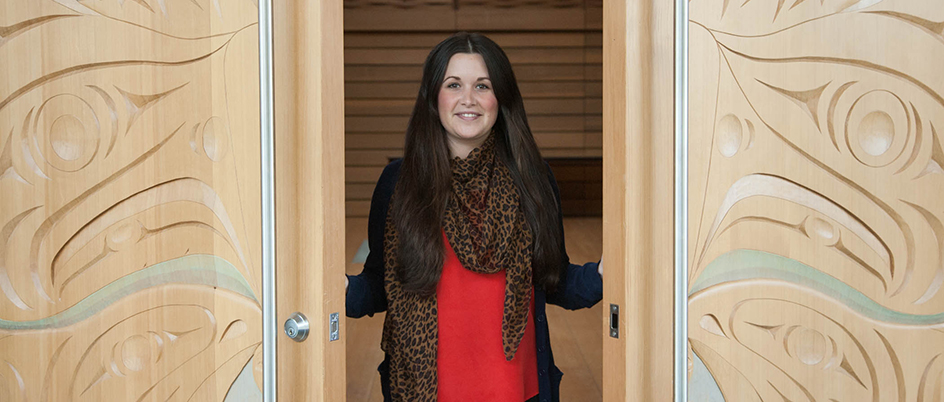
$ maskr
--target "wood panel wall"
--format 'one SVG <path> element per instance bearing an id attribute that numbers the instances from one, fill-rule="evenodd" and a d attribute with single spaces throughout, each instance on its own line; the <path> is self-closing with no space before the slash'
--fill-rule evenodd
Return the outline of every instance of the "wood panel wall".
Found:
<path id="1" fill-rule="evenodd" d="M 529 2 L 516 1 L 402 2 L 350 1 L 345 1 L 345 89 L 346 207 L 348 216 L 367 216 L 373 188 L 383 168 L 390 160 L 401 156 L 406 127 L 419 87 L 423 62 L 432 47 L 454 32 L 461 30 L 483 32 L 502 46 L 512 62 L 524 99 L 532 131 L 545 157 L 602 157 L 602 8 L 599 2 L 576 0 Z"/>
<path id="2" fill-rule="evenodd" d="M 602 158 L 571 158 L 551 158 L 547 160 L 554 175 L 559 188 L 562 212 L 564 217 L 590 216 L 601 217 L 603 205 L 603 167 Z"/>

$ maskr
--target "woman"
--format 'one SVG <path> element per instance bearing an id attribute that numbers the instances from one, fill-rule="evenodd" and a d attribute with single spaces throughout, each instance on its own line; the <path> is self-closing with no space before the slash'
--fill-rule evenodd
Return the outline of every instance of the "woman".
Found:
<path id="1" fill-rule="evenodd" d="M 407 131 L 403 158 L 385 167 L 373 195 L 369 220 L 369 254 L 362 274 L 349 277 L 346 316 L 356 318 L 387 310 L 381 345 L 387 356 L 379 368 L 385 401 L 557 401 L 561 375 L 551 354 L 545 311 L 546 301 L 569 309 L 589 308 L 602 299 L 602 264 L 571 265 L 565 251 L 558 189 L 549 168 L 541 157 L 528 125 L 521 96 L 508 58 L 496 43 L 479 34 L 457 33 L 437 45 L 426 58 L 421 85 Z"/>

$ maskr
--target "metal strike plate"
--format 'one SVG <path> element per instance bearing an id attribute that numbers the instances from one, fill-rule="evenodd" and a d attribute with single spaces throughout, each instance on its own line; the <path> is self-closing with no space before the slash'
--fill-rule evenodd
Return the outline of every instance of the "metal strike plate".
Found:
<path id="1" fill-rule="evenodd" d="M 610 304 L 610 316 L 609 335 L 613 338 L 619 338 L 619 306 L 615 304 Z"/>
<path id="2" fill-rule="evenodd" d="M 339 339 L 339 313 L 335 312 L 335 313 L 330 314 L 329 325 L 329 341 L 335 341 Z"/>
<path id="3" fill-rule="evenodd" d="M 303 342 L 308 336 L 310 328 L 309 322 L 305 316 L 299 312 L 295 312 L 285 321 L 284 328 L 284 333 L 291 339 L 297 342 Z"/>

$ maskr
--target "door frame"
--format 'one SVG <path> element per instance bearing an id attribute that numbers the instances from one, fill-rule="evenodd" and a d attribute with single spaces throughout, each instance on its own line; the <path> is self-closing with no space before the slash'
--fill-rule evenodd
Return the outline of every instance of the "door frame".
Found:
<path id="1" fill-rule="evenodd" d="M 611 305 L 619 305 L 619 338 L 605 337 L 603 345 L 604 373 L 604 401 L 685 401 L 687 358 L 683 318 L 688 303 L 677 301 L 676 278 L 685 278 L 684 215 L 684 168 L 678 161 L 685 156 L 684 116 L 676 114 L 687 90 L 683 82 L 675 81 L 683 76 L 686 52 L 675 52 L 687 31 L 687 0 L 668 1 L 646 0 L 639 1 L 604 0 L 604 114 L 603 118 L 604 176 L 604 314 L 609 315 Z"/>
<path id="2" fill-rule="evenodd" d="M 275 277 L 273 293 L 278 296 L 272 316 L 267 316 L 263 326 L 265 335 L 280 333 L 281 323 L 296 311 L 304 314 L 312 327 L 305 342 L 295 342 L 282 335 L 266 338 L 268 357 L 274 352 L 276 359 L 264 359 L 267 384 L 278 384 L 265 394 L 267 402 L 273 402 L 278 398 L 287 401 L 345 401 L 346 381 L 345 353 L 346 347 L 344 271 L 345 263 L 343 32 L 343 3 L 339 0 L 329 1 L 286 1 L 274 3 L 267 26 L 260 25 L 260 29 L 268 29 L 271 34 L 259 36 L 270 39 L 272 68 L 267 71 L 274 76 L 261 78 L 271 82 L 272 117 L 268 135 L 274 138 L 274 207 L 275 261 L 264 274 Z M 328 335 L 332 319 L 340 336 L 336 340 Z M 261 10 L 265 2 L 270 8 L 273 0 L 259 0 Z"/>
<path id="3" fill-rule="evenodd" d="M 603 247 L 606 258 L 602 324 L 604 401 L 646 400 L 651 401 L 686 401 L 687 365 L 686 296 L 687 244 L 687 0 L 604 0 L 603 113 L 604 194 Z M 263 114 L 262 135 L 274 139 L 273 217 L 268 218 L 276 237 L 274 261 L 264 267 L 264 275 L 279 276 L 262 294 L 279 295 L 271 315 L 264 315 L 264 351 L 277 359 L 264 359 L 265 384 L 278 383 L 264 392 L 266 402 L 274 402 L 277 396 L 290 401 L 343 401 L 346 395 L 346 330 L 343 319 L 339 320 L 340 339 L 332 341 L 328 335 L 329 316 L 344 313 L 344 290 L 341 280 L 345 268 L 343 25 L 343 1 L 280 1 L 273 10 L 271 0 L 260 0 L 260 56 L 269 58 L 269 68 L 260 69 Z M 303 312 L 313 325 L 309 339 L 300 344 L 276 334 L 280 322 L 296 311 Z M 619 306 L 619 338 L 610 337 L 610 305 Z"/>

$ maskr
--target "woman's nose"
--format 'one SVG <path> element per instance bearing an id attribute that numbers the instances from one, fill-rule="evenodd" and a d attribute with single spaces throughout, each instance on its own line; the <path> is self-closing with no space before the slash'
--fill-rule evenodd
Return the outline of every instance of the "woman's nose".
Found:
<path id="1" fill-rule="evenodd" d="M 463 89 L 460 100 L 463 105 L 474 105 L 475 103 L 475 99 L 473 91 L 470 89 Z"/>

